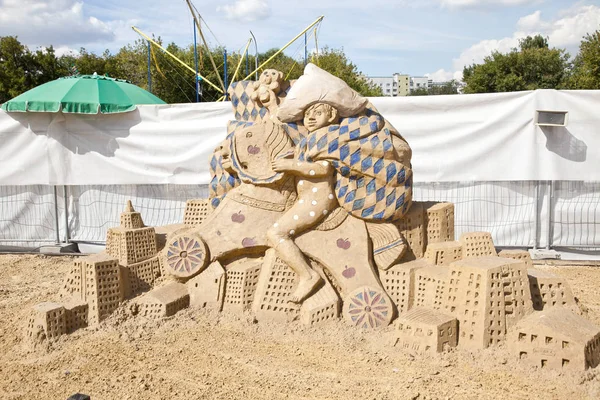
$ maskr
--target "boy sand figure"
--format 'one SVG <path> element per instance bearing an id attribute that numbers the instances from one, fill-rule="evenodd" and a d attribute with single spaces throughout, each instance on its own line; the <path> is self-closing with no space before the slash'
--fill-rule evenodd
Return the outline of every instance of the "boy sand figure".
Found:
<path id="1" fill-rule="evenodd" d="M 311 268 L 304 255 L 295 243 L 293 238 L 319 223 L 333 210 L 339 205 L 334 193 L 335 178 L 335 170 L 330 162 L 324 160 L 315 162 L 299 161 L 297 157 L 299 152 L 297 148 L 293 159 L 287 158 L 280 158 L 272 161 L 273 171 L 290 173 L 297 177 L 296 188 L 298 198 L 296 203 L 284 213 L 267 233 L 268 240 L 279 256 L 299 277 L 299 283 L 289 301 L 299 303 L 309 296 L 321 281 L 319 274 Z M 336 108 L 326 103 L 316 103 L 307 108 L 304 113 L 304 125 L 312 135 L 318 130 L 338 122 L 338 113 Z"/>

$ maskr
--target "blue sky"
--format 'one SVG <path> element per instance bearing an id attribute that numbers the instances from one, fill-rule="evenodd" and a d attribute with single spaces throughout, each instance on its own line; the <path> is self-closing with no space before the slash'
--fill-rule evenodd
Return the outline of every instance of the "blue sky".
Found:
<path id="1" fill-rule="evenodd" d="M 530 0 L 239 0 L 203 1 L 195 0 L 195 5 L 217 38 L 206 32 L 211 43 L 225 45 L 229 51 L 238 51 L 245 45 L 251 29 L 256 36 L 260 51 L 281 46 L 321 15 L 325 16 L 318 35 L 319 46 L 343 47 L 348 57 L 368 76 L 385 76 L 398 72 L 414 75 L 430 75 L 436 80 L 460 78 L 463 65 L 480 61 L 493 50 L 507 51 L 517 45 L 519 37 L 539 33 L 548 36 L 552 46 L 564 48 L 574 54 L 583 35 L 600 28 L 600 1 Z M 21 41 L 31 47 L 52 44 L 59 52 L 76 51 L 81 47 L 97 52 L 107 49 L 114 51 L 139 37 L 130 28 L 133 24 L 146 33 L 161 36 L 165 41 L 185 45 L 193 41 L 192 21 L 184 0 L 45 0 L 0 0 L 0 35 L 18 35 Z M 303 43 L 298 42 L 290 47 L 287 53 L 295 57 L 303 54 Z M 315 48 L 314 39 L 309 44 L 311 51 Z"/>

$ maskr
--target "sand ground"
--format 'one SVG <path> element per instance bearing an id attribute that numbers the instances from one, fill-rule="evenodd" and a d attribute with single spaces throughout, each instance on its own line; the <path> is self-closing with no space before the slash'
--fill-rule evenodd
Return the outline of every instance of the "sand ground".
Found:
<path id="1" fill-rule="evenodd" d="M 306 328 L 297 323 L 279 324 L 254 323 L 251 315 L 233 315 L 188 309 L 165 321 L 151 321 L 129 315 L 127 303 L 99 327 L 85 329 L 34 349 L 23 345 L 22 338 L 30 308 L 40 301 L 57 300 L 57 292 L 72 261 L 69 257 L 47 257 L 27 255 L 1 255 L 0 260 L 0 399 L 64 399 L 77 392 L 86 393 L 94 399 L 420 399 L 600 399 L 600 368 L 579 373 L 528 369 L 514 361 L 503 346 L 474 353 L 454 351 L 438 357 L 413 356 L 391 345 L 391 328 L 380 332 L 367 332 L 349 328 L 341 321 L 317 328 Z M 562 267 L 540 266 L 566 278 L 584 307 L 587 317 L 600 326 L 600 268 L 582 266 Z"/>

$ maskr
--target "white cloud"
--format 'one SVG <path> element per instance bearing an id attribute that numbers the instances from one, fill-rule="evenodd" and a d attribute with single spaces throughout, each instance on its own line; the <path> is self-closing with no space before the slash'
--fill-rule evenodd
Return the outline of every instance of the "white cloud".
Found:
<path id="1" fill-rule="evenodd" d="M 531 31 L 539 31 L 543 34 L 548 35 L 550 44 L 557 47 L 565 47 L 571 51 L 576 50 L 585 34 L 593 32 L 599 28 L 600 14 L 600 7 L 592 5 L 572 9 L 567 11 L 562 18 L 555 21 L 550 21 L 546 22 L 540 19 L 538 25 L 531 27 Z"/>
<path id="2" fill-rule="evenodd" d="M 573 56 L 577 51 L 581 40 L 585 34 L 594 32 L 598 28 L 600 19 L 600 7 L 591 5 L 574 7 L 563 12 L 559 18 L 554 20 L 543 20 L 540 10 L 519 19 L 517 23 L 517 29 L 512 36 L 498 39 L 483 40 L 464 50 L 458 57 L 453 60 L 454 77 L 462 78 L 462 71 L 464 67 L 475 63 L 480 63 L 493 51 L 507 52 L 518 46 L 519 39 L 538 34 L 548 37 L 550 47 L 566 48 Z M 449 72 L 441 70 L 446 76 Z M 439 70 L 434 74 L 442 75 Z"/>
<path id="3" fill-rule="evenodd" d="M 92 16 L 86 17 L 83 11 L 83 2 L 72 0 L 55 0 L 51 1 L 37 0 L 5 0 L 0 3 L 0 36 L 17 35 L 21 42 L 31 45 L 52 45 L 59 46 L 113 40 L 114 35 L 109 26 L 100 20 Z"/>
<path id="4" fill-rule="evenodd" d="M 437 0 L 441 6 L 449 8 L 472 8 L 488 6 L 516 6 L 526 4 L 530 5 L 531 4 L 541 3 L 544 0 Z"/>
<path id="5" fill-rule="evenodd" d="M 227 19 L 236 20 L 246 22 L 261 20 L 268 18 L 270 16 L 271 12 L 270 8 L 266 0 L 237 0 L 235 3 L 217 7 L 217 11 L 224 13 Z"/>
<path id="6" fill-rule="evenodd" d="M 54 48 L 54 50 L 56 57 L 60 57 L 64 55 L 68 55 L 77 56 L 79 55 L 79 50 L 74 49 L 69 47 L 70 46 L 59 46 Z"/>
<path id="7" fill-rule="evenodd" d="M 453 79 L 460 80 L 462 79 L 462 72 L 455 72 L 447 71 L 443 69 L 441 69 L 433 73 L 430 73 L 424 75 L 430 78 L 435 82 L 445 82 L 449 81 Z"/>

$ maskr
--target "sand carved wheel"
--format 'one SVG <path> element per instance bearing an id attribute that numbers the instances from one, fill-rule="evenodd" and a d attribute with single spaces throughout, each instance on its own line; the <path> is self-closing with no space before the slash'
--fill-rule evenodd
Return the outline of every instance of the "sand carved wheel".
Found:
<path id="1" fill-rule="evenodd" d="M 387 326 L 391 322 L 393 315 L 393 306 L 391 301 L 386 294 L 382 290 L 367 286 L 363 286 L 351 292 L 344 300 L 343 311 L 343 315 L 347 322 L 360 328 L 373 329 L 379 328 Z"/>
<path id="2" fill-rule="evenodd" d="M 202 271 L 206 265 L 207 255 L 207 249 L 205 243 L 201 238 L 191 235 L 181 234 L 183 235 L 177 235 L 167 242 L 165 260 L 165 268 L 169 274 L 184 278 L 192 277 Z"/>

